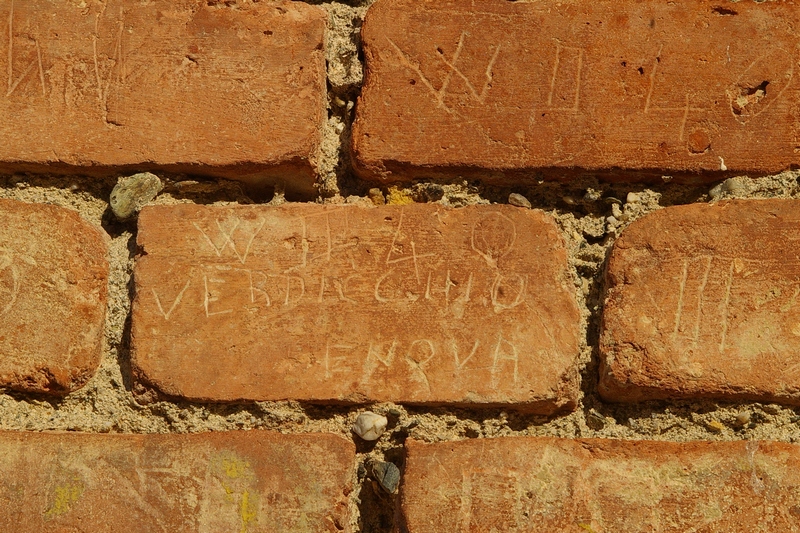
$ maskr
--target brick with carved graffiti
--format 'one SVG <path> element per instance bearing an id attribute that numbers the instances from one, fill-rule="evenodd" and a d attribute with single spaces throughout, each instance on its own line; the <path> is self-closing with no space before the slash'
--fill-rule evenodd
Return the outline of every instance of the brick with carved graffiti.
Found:
<path id="1" fill-rule="evenodd" d="M 352 532 L 349 497 L 355 452 L 353 443 L 333 434 L 286 435 L 254 430 L 183 435 L 107 435 L 48 433 L 0 432 L 0 530 L 18 533 L 124 531 L 129 532 L 225 532 L 256 533 L 298 531 L 309 532 Z"/>
<path id="2" fill-rule="evenodd" d="M 612 249 L 606 272 L 608 291 L 603 314 L 600 353 L 602 358 L 600 391 L 607 400 L 636 401 L 644 399 L 706 397 L 800 404 L 800 263 L 794 243 L 800 241 L 800 201 L 772 199 L 768 200 L 741 200 L 670 207 L 650 214 L 627 227 Z"/>
<path id="3" fill-rule="evenodd" d="M 552 218 L 542 212 L 503 205 L 476 206 L 454 209 L 432 204 L 369 208 L 353 206 L 291 204 L 279 206 L 211 206 L 186 205 L 146 207 L 140 215 L 138 241 L 144 252 L 135 265 L 136 292 L 132 321 L 132 363 L 139 385 L 171 396 L 210 401 L 295 400 L 354 402 L 369 400 L 432 404 L 512 405 L 544 414 L 574 406 L 578 392 L 577 357 L 580 350 L 581 317 L 576 304 L 574 283 L 569 273 L 564 242 Z"/>
<path id="4" fill-rule="evenodd" d="M 664 174 L 687 180 L 714 180 L 725 174 L 761 174 L 782 171 L 800 161 L 800 93 L 797 36 L 800 12 L 793 2 L 726 2 L 703 0 L 688 3 L 650 0 L 623 3 L 608 1 L 527 2 L 452 0 L 378 0 L 368 10 L 362 32 L 366 62 L 366 75 L 352 136 L 357 171 L 364 178 L 391 182 L 419 178 L 475 177 L 494 183 L 516 183 L 592 173 L 613 180 L 660 180 Z"/>
<path id="5" fill-rule="evenodd" d="M 428 444 L 410 439 L 406 441 L 407 456 L 401 495 L 403 530 L 409 533 L 472 532 L 480 531 L 541 533 L 564 532 L 587 533 L 660 531 L 664 533 L 705 532 L 800 532 L 798 493 L 800 489 L 800 446 L 786 443 L 750 441 L 726 442 L 667 442 L 590 439 L 579 440 L 533 437 L 505 437 Z"/>
<path id="6" fill-rule="evenodd" d="M 76 212 L 60 207 L 1 199 L 0 204 L 0 388 L 43 393 L 63 394 L 79 388 L 95 373 L 101 358 L 108 278 L 107 237 L 101 229 L 83 220 Z"/>
<path id="7" fill-rule="evenodd" d="M 261 185 L 282 181 L 289 193 L 313 195 L 318 153 L 327 100 L 324 50 L 325 12 L 316 6 L 286 1 L 250 3 L 156 0 L 141 2 L 118 0 L 54 3 L 48 0 L 7 0 L 0 5 L 0 18 L 4 27 L 0 41 L 0 117 L 0 169 L 93 174 L 112 174 L 121 170 L 160 170 L 222 176 Z"/>

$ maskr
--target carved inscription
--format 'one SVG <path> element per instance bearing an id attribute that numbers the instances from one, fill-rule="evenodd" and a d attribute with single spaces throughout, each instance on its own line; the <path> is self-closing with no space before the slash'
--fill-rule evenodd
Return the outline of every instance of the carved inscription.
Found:
<path id="1" fill-rule="evenodd" d="M 115 530 L 126 531 L 194 531 L 198 533 L 233 532 L 326 530 L 333 517 L 347 516 L 346 496 L 349 484 L 349 468 L 353 458 L 353 444 L 329 435 L 278 435 L 263 430 L 246 434 L 227 432 L 199 435 L 107 435 L 100 439 L 92 435 L 39 434 L 26 436 L 0 432 L 0 453 L 6 460 L 0 463 L 0 500 L 4 505 L 0 518 L 0 528 L 21 533 Z"/>
<path id="2" fill-rule="evenodd" d="M 740 71 L 731 73 L 726 89 L 722 92 L 700 97 L 707 101 L 711 98 L 728 103 L 732 114 L 740 124 L 744 124 L 765 111 L 776 101 L 781 99 L 793 81 L 796 58 L 782 49 L 767 52 L 754 60 Z M 583 78 L 584 64 L 600 59 L 588 56 L 585 48 L 557 39 L 553 39 L 552 71 L 546 85 L 546 100 L 533 102 L 533 110 L 545 109 L 550 112 L 559 111 L 575 114 L 581 112 L 581 87 L 587 83 Z M 476 103 L 485 104 L 493 81 L 493 71 L 502 43 L 491 44 L 488 50 L 495 50 L 488 62 L 485 73 L 485 82 L 479 91 L 456 65 L 463 50 L 465 37 L 469 31 L 463 30 L 451 61 L 447 60 L 441 46 L 435 46 L 435 54 L 449 69 L 437 89 L 422 71 L 421 62 L 413 59 L 388 37 L 388 42 L 397 53 L 400 63 L 418 77 L 424 86 L 428 89 L 439 107 L 451 114 L 459 114 L 445 103 L 453 75 L 464 81 L 467 92 Z M 705 116 L 715 113 L 713 106 L 701 107 L 691 104 L 695 90 L 687 91 L 680 101 L 669 101 L 670 96 L 660 95 L 656 87 L 663 76 L 659 72 L 663 53 L 669 53 L 661 43 L 652 60 L 646 64 L 648 81 L 641 110 L 642 114 L 663 113 L 680 116 L 675 135 L 678 140 L 684 141 L 691 112 Z M 782 66 L 771 76 L 775 81 L 765 80 L 755 83 L 748 80 L 759 78 L 750 71 L 766 69 L 761 64 L 769 59 Z M 533 55 L 527 61 L 534 61 L 539 58 Z M 640 67 L 641 76 L 645 74 L 645 67 Z M 768 97 L 767 87 L 778 84 L 771 88 Z M 705 152 L 704 148 L 693 153 Z M 547 46 L 538 50 L 548 50 Z"/>
<path id="3" fill-rule="evenodd" d="M 797 241 L 796 201 L 786 200 L 727 201 L 715 205 L 674 207 L 647 216 L 628 227 L 610 256 L 608 275 L 611 280 L 604 315 L 601 350 L 607 366 L 603 373 L 605 395 L 636 399 L 704 394 L 717 397 L 779 398 L 792 404 L 799 402 L 794 391 L 800 381 L 800 301 L 800 266 L 791 243 Z"/>
<path id="4" fill-rule="evenodd" d="M 731 307 L 740 308 L 744 302 L 755 312 L 760 313 L 769 309 L 781 316 L 789 318 L 799 311 L 796 307 L 797 299 L 800 294 L 800 284 L 790 279 L 780 279 L 770 272 L 779 266 L 769 261 L 717 255 L 709 255 L 682 259 L 676 277 L 676 290 L 677 300 L 674 307 L 674 317 L 670 341 L 686 350 L 709 349 L 722 353 L 728 348 L 738 349 L 730 344 L 731 322 Z M 790 329 L 793 336 L 800 336 L 800 314 Z M 741 325 L 743 317 L 740 311 L 735 311 Z M 767 327 L 762 333 L 764 337 L 772 335 Z M 794 270 L 798 266 L 782 264 Z"/>
<path id="5" fill-rule="evenodd" d="M 620 168 L 681 177 L 686 172 L 714 171 L 751 173 L 783 170 L 796 163 L 796 109 L 800 93 L 795 74 L 800 62 L 800 49 L 796 40 L 797 11 L 786 5 L 738 5 L 736 17 L 720 16 L 709 4 L 696 4 L 689 9 L 649 0 L 620 7 L 589 2 L 551 6 L 535 2 L 515 3 L 491 0 L 478 10 L 469 1 L 455 0 L 420 5 L 410 0 L 387 0 L 366 15 L 363 38 L 368 74 L 355 121 L 353 140 L 360 176 L 375 179 L 423 176 L 433 168 L 438 174 L 463 176 L 465 169 L 493 168 L 496 174 L 474 173 L 482 179 L 510 183 L 510 176 L 503 172 L 541 170 L 547 177 L 552 169 L 563 167 L 615 172 Z M 757 29 L 766 24 L 772 29 L 769 38 Z M 680 40 L 663 38 L 680 32 Z M 769 145 L 769 154 L 755 147 Z"/>
<path id="6" fill-rule="evenodd" d="M 151 217 L 165 217 L 163 230 L 155 227 L 146 213 L 141 223 L 141 241 L 147 253 L 137 264 L 137 292 L 134 328 L 144 333 L 148 352 L 163 342 L 160 336 L 182 331 L 196 339 L 184 348 L 192 350 L 232 350 L 245 360 L 263 347 L 272 353 L 266 364 L 281 368 L 294 364 L 322 387 L 343 395 L 349 386 L 370 394 L 402 394 L 421 400 L 436 398 L 445 380 L 500 397 L 533 386 L 525 383 L 553 359 L 565 369 L 574 358 L 575 324 L 552 320 L 557 312 L 574 319 L 576 310 L 566 287 L 560 286 L 564 266 L 563 248 L 550 257 L 527 250 L 541 240 L 560 239 L 541 214 L 497 207 L 451 211 L 433 205 L 375 210 L 344 208 L 288 208 L 277 211 L 242 209 L 203 209 L 185 213 L 153 209 Z M 222 336 L 224 331 L 249 331 L 244 349 Z M 538 289 L 543 282 L 555 286 L 557 297 L 553 301 Z M 389 375 L 400 375 L 395 384 L 386 385 Z M 180 235 L 179 242 L 172 242 L 165 235 Z M 162 235 L 168 226 L 176 232 Z M 144 350 L 138 340 L 137 355 Z M 168 257 L 184 257 L 176 263 Z"/>
<path id="7" fill-rule="evenodd" d="M 521 514 L 520 496 L 519 492 L 521 487 L 520 481 L 513 472 L 489 471 L 470 469 L 462 472 L 460 519 L 460 532 L 466 532 L 478 530 L 519 531 L 522 526 L 524 518 Z"/>
<path id="8" fill-rule="evenodd" d="M 490 55 L 484 71 L 484 77 L 483 84 L 479 87 L 471 81 L 457 65 L 465 45 L 465 41 L 468 36 L 468 32 L 463 30 L 451 58 L 448 59 L 442 47 L 435 46 L 435 57 L 446 66 L 447 72 L 438 87 L 423 73 L 418 62 L 413 59 L 393 41 L 387 37 L 387 41 L 396 52 L 401 64 L 412 72 L 430 92 L 436 102 L 437 106 L 450 113 L 457 114 L 455 110 L 445 102 L 450 84 L 454 77 L 458 77 L 467 89 L 467 93 L 475 103 L 484 104 L 493 80 L 493 70 L 501 49 L 501 45 L 497 44 L 487 47 Z"/>
<path id="9" fill-rule="evenodd" d="M 401 504 L 404 528 L 410 533 L 473 533 L 478 531 L 516 533 L 657 531 L 661 532 L 720 531 L 741 533 L 758 521 L 781 525 L 783 532 L 798 531 L 785 509 L 795 504 L 793 494 L 800 486 L 796 465 L 800 460 L 800 451 L 796 445 L 753 441 L 683 443 L 602 439 L 564 439 L 545 437 L 503 437 L 494 439 L 474 439 L 430 444 L 408 438 Z M 752 501 L 770 498 L 771 506 L 753 505 Z"/>
<path id="10" fill-rule="evenodd" d="M 21 34 L 15 33 L 14 18 L 14 6 L 15 0 L 11 0 L 8 13 L 7 44 L 7 85 L 6 98 L 10 97 L 21 83 L 28 78 L 35 78 L 40 85 L 42 96 L 46 96 L 47 91 L 42 56 L 42 51 L 39 37 L 32 34 Z"/>
<path id="11" fill-rule="evenodd" d="M 278 0 L 280 8 L 252 2 L 242 9 L 222 9 L 206 3 L 178 3 L 168 0 L 103 0 L 55 2 L 48 0 L 6 0 L 0 3 L 0 115 L 5 118 L 0 126 L 0 166 L 7 172 L 42 170 L 66 172 L 67 167 L 79 167 L 94 175 L 113 173 L 120 167 L 169 167 L 170 171 L 198 172 L 250 181 L 257 175 L 261 186 L 280 182 L 290 194 L 308 196 L 313 189 L 316 161 L 312 155 L 319 143 L 321 118 L 325 111 L 324 11 L 318 7 Z M 272 38 L 267 28 L 279 24 L 286 30 L 280 38 Z"/>

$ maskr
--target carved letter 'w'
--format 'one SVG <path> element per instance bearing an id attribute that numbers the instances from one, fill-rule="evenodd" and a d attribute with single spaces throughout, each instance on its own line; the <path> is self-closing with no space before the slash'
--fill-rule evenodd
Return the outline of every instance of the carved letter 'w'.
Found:
<path id="1" fill-rule="evenodd" d="M 480 91 L 476 87 L 460 69 L 457 65 L 465 43 L 466 31 L 462 31 L 455 51 L 451 59 L 447 59 L 440 47 L 436 51 L 437 56 L 449 69 L 440 86 L 437 90 L 431 81 L 423 73 L 418 63 L 413 62 L 407 54 L 393 41 L 387 37 L 388 41 L 396 51 L 401 62 L 405 67 L 413 71 L 432 94 L 438 106 L 450 112 L 454 112 L 444 102 L 451 81 L 454 75 L 460 78 L 465 84 L 472 98 L 480 104 L 484 104 L 493 80 L 493 68 L 501 49 L 500 44 L 496 45 L 484 73 L 485 81 Z"/>

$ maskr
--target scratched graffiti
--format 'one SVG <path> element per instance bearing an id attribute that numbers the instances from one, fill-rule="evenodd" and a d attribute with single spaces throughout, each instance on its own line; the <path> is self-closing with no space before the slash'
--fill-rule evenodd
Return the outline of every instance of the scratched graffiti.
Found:
<path id="1" fill-rule="evenodd" d="M 425 206 L 371 211 L 345 208 L 290 209 L 275 215 L 267 211 L 211 210 L 200 216 L 175 216 L 170 235 L 180 235 L 179 243 L 153 242 L 146 255 L 137 264 L 137 290 L 134 328 L 144 327 L 146 343 L 158 343 L 161 333 L 189 341 L 186 350 L 222 349 L 228 342 L 227 331 L 252 331 L 253 339 L 224 350 L 245 360 L 266 349 L 272 362 L 262 366 L 264 372 L 289 372 L 288 368 L 302 368 L 309 378 L 337 389 L 347 384 L 369 390 L 399 373 L 404 379 L 390 385 L 418 398 L 437 396 L 442 380 L 487 392 L 527 389 L 531 373 L 564 367 L 576 354 L 577 333 L 572 331 L 573 322 L 553 321 L 555 312 L 573 316 L 577 311 L 563 277 L 564 262 L 537 253 L 539 239 L 557 238 L 555 233 L 542 233 L 542 219 L 505 208 L 450 210 Z M 542 282 L 556 287 L 556 300 L 544 295 Z M 161 246 L 170 256 L 186 258 L 176 262 L 161 254 Z"/>

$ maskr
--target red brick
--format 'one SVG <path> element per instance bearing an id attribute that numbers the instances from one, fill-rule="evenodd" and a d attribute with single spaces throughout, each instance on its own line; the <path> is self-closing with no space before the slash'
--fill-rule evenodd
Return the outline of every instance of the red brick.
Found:
<path id="1" fill-rule="evenodd" d="M 326 89 L 323 41 L 326 15 L 320 8 L 296 2 L 266 2 L 230 7 L 206 5 L 212 2 L 159 0 L 144 2 L 113 0 L 105 2 L 52 2 L 48 0 L 6 1 L 0 11 L 4 29 L 0 42 L 0 70 L 3 74 L 0 122 L 0 171 L 35 171 L 100 174 L 134 169 L 200 173 L 240 179 L 259 184 L 285 180 L 288 189 L 306 194 L 314 192 L 316 158 L 325 117 Z"/>
<path id="2" fill-rule="evenodd" d="M 506 206 L 475 206 L 452 210 L 435 204 L 374 208 L 293 204 L 281 206 L 218 207 L 190 205 L 145 208 L 140 215 L 138 241 L 144 252 L 135 265 L 136 294 L 132 322 L 132 366 L 140 383 L 169 395 L 195 400 L 232 401 L 244 400 L 393 401 L 425 404 L 514 404 L 543 414 L 574 405 L 578 392 L 577 363 L 580 323 L 563 240 L 553 220 L 545 213 Z"/>
<path id="3" fill-rule="evenodd" d="M 615 180 L 660 179 L 662 173 L 695 180 L 714 180 L 726 173 L 773 173 L 797 164 L 800 151 L 800 92 L 796 29 L 800 21 L 800 5 L 795 1 L 733 3 L 703 0 L 690 2 L 581 0 L 558 2 L 481 1 L 479 7 L 471 0 L 379 0 L 368 10 L 362 32 L 366 61 L 366 76 L 353 133 L 353 148 L 359 174 L 366 179 L 392 181 L 424 177 L 469 176 L 500 184 L 591 171 Z"/>
<path id="4" fill-rule="evenodd" d="M 140 532 L 237 532 L 248 533 L 292 531 L 323 532 L 351 531 L 348 499 L 354 467 L 354 445 L 338 436 L 318 434 L 282 435 L 258 430 L 187 435 L 107 435 L 0 432 L 0 530 L 21 533 L 69 533 L 111 531 Z"/>
<path id="5" fill-rule="evenodd" d="M 0 387 L 23 391 L 63 394 L 81 387 L 96 371 L 101 358 L 105 315 L 108 272 L 106 234 L 101 230 L 85 221 L 74 211 L 49 205 L 24 203 L 12 200 L 0 200 Z"/>
<path id="6" fill-rule="evenodd" d="M 602 360 L 601 393 L 607 400 L 636 401 L 644 399 L 708 397 L 745 400 L 774 401 L 800 405 L 800 292 L 798 252 L 793 245 L 800 237 L 800 201 L 773 199 L 769 200 L 743 200 L 672 207 L 652 213 L 625 229 L 611 252 L 606 273 L 608 292 L 603 315 L 600 349 Z"/>
<path id="7" fill-rule="evenodd" d="M 713 533 L 800 532 L 800 503 L 797 495 L 800 491 L 800 450 L 796 445 L 756 441 L 679 443 L 643 441 L 573 440 L 550 438 L 508 437 L 429 444 L 407 440 L 407 458 L 401 493 L 401 504 L 407 533 L 472 532 L 500 532 L 523 531 L 532 533 L 573 532 L 642 532 L 683 533 L 689 531 Z"/>

